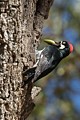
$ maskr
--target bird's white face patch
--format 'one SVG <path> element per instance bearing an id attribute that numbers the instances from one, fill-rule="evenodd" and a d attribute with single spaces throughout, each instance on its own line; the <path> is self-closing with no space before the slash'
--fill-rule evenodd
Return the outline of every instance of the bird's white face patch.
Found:
<path id="1" fill-rule="evenodd" d="M 65 46 L 61 44 L 62 45 L 58 48 L 60 49 L 64 49 L 65 47 Z"/>
<path id="2" fill-rule="evenodd" d="M 42 59 L 43 55 L 43 53 L 41 56 Z"/>
<path id="3" fill-rule="evenodd" d="M 64 49 L 65 47 L 66 46 L 62 44 L 62 40 L 59 48 L 60 49 Z"/>

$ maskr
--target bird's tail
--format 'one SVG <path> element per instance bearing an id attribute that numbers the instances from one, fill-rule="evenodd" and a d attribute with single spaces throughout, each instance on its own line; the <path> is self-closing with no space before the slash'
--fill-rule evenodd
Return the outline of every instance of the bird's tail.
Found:
<path id="1" fill-rule="evenodd" d="M 36 67 L 32 67 L 34 68 L 31 68 L 27 70 L 23 71 L 22 75 L 23 77 L 23 86 L 24 86 L 32 81 L 33 77 L 34 79 L 35 71 Z"/>

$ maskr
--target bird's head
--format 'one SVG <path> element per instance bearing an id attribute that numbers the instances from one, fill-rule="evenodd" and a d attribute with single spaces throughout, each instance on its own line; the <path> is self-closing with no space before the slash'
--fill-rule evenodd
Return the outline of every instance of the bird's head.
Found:
<path id="1" fill-rule="evenodd" d="M 73 48 L 73 46 L 70 42 L 64 41 L 55 42 L 55 41 L 47 39 L 43 40 L 50 45 L 56 46 L 59 50 L 63 57 L 65 57 L 69 55 L 71 52 L 72 54 Z"/>

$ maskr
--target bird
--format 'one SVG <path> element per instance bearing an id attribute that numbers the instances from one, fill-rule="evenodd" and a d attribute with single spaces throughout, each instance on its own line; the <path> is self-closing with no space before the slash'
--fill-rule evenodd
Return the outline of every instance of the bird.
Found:
<path id="1" fill-rule="evenodd" d="M 66 41 L 59 41 L 57 42 L 50 39 L 45 39 L 44 42 L 45 42 L 49 45 L 45 47 L 41 50 L 36 50 L 36 61 L 35 65 L 31 68 L 27 70 L 23 71 L 23 76 L 27 76 L 25 77 L 26 79 L 24 80 L 24 84 L 27 84 L 32 81 L 32 83 L 33 83 L 44 77 L 49 74 L 52 70 L 54 70 L 61 60 L 68 56 L 69 54 L 73 52 L 73 46 L 70 42 Z"/>

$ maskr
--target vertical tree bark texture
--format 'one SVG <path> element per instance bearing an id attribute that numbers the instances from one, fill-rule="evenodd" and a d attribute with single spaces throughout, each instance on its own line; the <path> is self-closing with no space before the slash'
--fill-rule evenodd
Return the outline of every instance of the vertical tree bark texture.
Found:
<path id="1" fill-rule="evenodd" d="M 41 35 L 41 31 L 43 26 L 44 18 L 45 20 L 48 16 L 48 12 L 52 3 L 53 0 L 0 0 L 0 120 L 26 120 L 29 114 L 30 114 L 34 107 L 35 106 L 33 102 L 34 97 L 40 92 L 40 88 L 36 87 L 33 88 L 31 83 L 25 88 L 21 88 L 23 79 L 22 78 L 22 72 L 24 68 L 28 68 L 32 67 L 35 62 L 35 49 L 39 44 L 40 37 Z"/>

